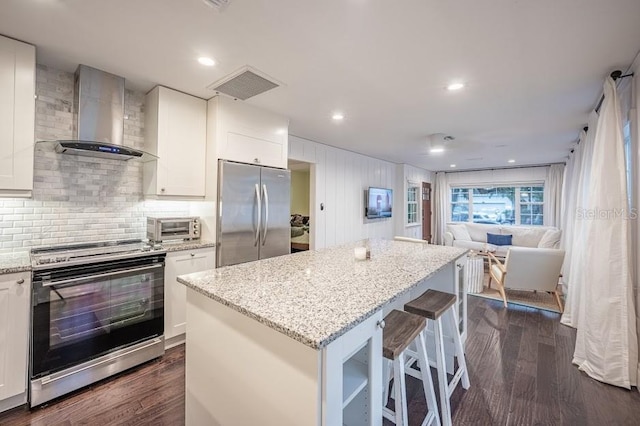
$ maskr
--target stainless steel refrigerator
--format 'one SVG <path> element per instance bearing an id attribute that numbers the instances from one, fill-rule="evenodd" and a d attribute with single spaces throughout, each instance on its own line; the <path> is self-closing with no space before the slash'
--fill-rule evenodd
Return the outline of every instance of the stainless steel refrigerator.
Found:
<path id="1" fill-rule="evenodd" d="M 291 253 L 290 251 L 290 171 L 286 170 L 218 160 L 218 199 L 217 238 L 216 267 L 232 265 Z"/>

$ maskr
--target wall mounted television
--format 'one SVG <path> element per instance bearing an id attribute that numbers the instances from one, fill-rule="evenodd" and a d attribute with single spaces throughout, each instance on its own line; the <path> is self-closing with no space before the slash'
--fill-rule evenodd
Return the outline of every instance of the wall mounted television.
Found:
<path id="1" fill-rule="evenodd" d="M 370 219 L 385 218 L 392 218 L 393 189 L 390 189 L 373 187 L 369 187 L 366 198 L 367 204 L 365 211 L 366 218 Z"/>

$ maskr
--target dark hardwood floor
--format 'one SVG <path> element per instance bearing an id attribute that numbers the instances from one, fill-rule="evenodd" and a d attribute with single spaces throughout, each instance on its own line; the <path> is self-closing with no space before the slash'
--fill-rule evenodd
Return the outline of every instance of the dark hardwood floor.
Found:
<path id="1" fill-rule="evenodd" d="M 511 305 L 505 310 L 500 302 L 469 296 L 469 327 L 466 348 L 471 387 L 467 392 L 458 387 L 452 396 L 453 421 L 458 425 L 640 425 L 640 394 L 636 389 L 629 391 L 599 383 L 580 372 L 571 363 L 576 331 L 560 324 L 558 314 Z M 146 364 L 131 371 L 63 398 L 45 407 L 31 411 L 19 408 L 0 415 L 0 425 L 14 426 L 21 425 L 179 425 L 184 424 L 184 347 L 177 347 L 168 351 L 163 359 Z M 408 376 L 409 420 L 411 425 L 419 425 L 425 412 L 421 384 Z"/>
<path id="2" fill-rule="evenodd" d="M 459 386 L 452 395 L 453 424 L 461 425 L 640 425 L 640 394 L 636 388 L 630 391 L 597 382 L 581 372 L 571 363 L 575 344 L 575 330 L 560 324 L 560 314 L 510 304 L 506 310 L 500 302 L 469 296 L 468 301 L 469 326 L 466 347 L 466 358 L 472 387 L 466 392 Z M 408 376 L 409 421 L 410 425 L 419 425 L 426 411 L 422 388 L 418 381 Z"/>
<path id="3" fill-rule="evenodd" d="M 163 358 L 145 364 L 122 374 L 86 388 L 52 402 L 47 406 L 30 411 L 25 408 L 19 408 L 0 415 L 0 426 L 14 426 L 30 425 L 37 426 L 58 426 L 81 425 L 103 426 L 110 425 L 164 425 L 171 426 L 184 424 L 184 397 L 185 393 L 184 370 L 184 344 L 167 351 Z"/>

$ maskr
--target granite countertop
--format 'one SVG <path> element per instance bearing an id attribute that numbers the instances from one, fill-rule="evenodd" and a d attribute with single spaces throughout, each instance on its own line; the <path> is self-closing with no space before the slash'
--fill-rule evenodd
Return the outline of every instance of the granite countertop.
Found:
<path id="1" fill-rule="evenodd" d="M 0 274 L 5 274 L 29 271 L 31 270 L 31 265 L 30 254 L 27 250 L 23 252 L 8 253 L 0 254 Z"/>
<path id="2" fill-rule="evenodd" d="M 376 312 L 449 263 L 465 254 L 468 250 L 459 248 L 383 240 L 369 240 L 368 244 L 371 249 L 371 260 L 357 261 L 354 255 L 354 247 L 363 246 L 364 241 L 317 251 L 308 251 L 191 274 L 178 277 L 178 281 L 200 293 L 291 337 L 310 347 L 320 349 Z"/>
<path id="3" fill-rule="evenodd" d="M 195 240 L 191 241 L 186 241 L 164 242 L 162 244 L 163 248 L 168 252 L 191 250 L 214 247 L 216 246 L 215 242 L 208 241 L 204 240 Z"/>

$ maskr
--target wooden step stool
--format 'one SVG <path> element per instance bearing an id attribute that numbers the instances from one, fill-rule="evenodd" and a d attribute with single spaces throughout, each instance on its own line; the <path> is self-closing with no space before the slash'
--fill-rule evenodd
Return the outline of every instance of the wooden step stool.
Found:
<path id="1" fill-rule="evenodd" d="M 456 296 L 452 294 L 429 289 L 417 298 L 405 304 L 404 310 L 409 313 L 419 315 L 433 322 L 436 354 L 435 366 L 437 370 L 440 399 L 440 416 L 444 426 L 452 425 L 450 397 L 460 380 L 464 389 L 468 389 L 470 385 L 466 364 L 464 352 L 458 327 L 458 321 L 455 309 Z M 445 360 L 443 325 L 444 319 L 452 331 L 455 355 L 458 362 L 458 369 L 454 371 L 452 381 L 448 382 Z"/>
<path id="2" fill-rule="evenodd" d="M 383 355 L 386 359 L 384 363 L 384 375 L 383 412 L 383 416 L 399 426 L 408 426 L 406 389 L 405 380 L 405 351 L 411 343 L 415 342 L 417 346 L 417 353 L 419 368 L 427 373 L 421 377 L 428 410 L 421 425 L 440 425 L 434 388 L 427 357 L 423 331 L 426 327 L 426 322 L 424 318 L 419 316 L 393 309 L 384 319 L 383 342 Z M 392 368 L 393 373 L 395 400 L 395 412 L 386 407 L 388 396 L 389 383 L 391 378 L 389 372 Z"/>

